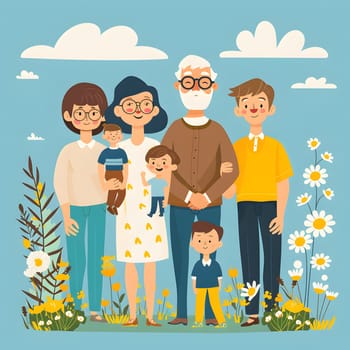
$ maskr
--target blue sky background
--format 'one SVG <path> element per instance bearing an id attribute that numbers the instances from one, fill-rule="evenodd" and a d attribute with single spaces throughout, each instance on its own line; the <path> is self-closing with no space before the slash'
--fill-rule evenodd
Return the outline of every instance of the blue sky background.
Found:
<path id="1" fill-rule="evenodd" d="M 2 2 L 0 6 L 1 78 L 2 135 L 0 139 L 3 168 L 1 177 L 3 250 L 0 255 L 2 316 L 0 320 L 2 340 L 16 348 L 34 349 L 40 344 L 55 349 L 82 345 L 87 349 L 102 346 L 114 347 L 130 345 L 131 349 L 149 344 L 155 348 L 165 347 L 172 349 L 187 345 L 205 348 L 215 346 L 277 348 L 290 349 L 302 345 L 323 349 L 348 340 L 349 276 L 347 258 L 349 254 L 349 228 L 347 219 L 348 187 L 348 107 L 349 67 L 348 15 L 350 7 L 345 0 L 323 1 L 294 1 L 289 3 L 273 1 L 187 1 L 179 0 L 171 2 L 153 1 L 62 1 L 54 3 L 45 1 L 22 1 Z M 277 138 L 283 143 L 289 154 L 295 174 L 291 181 L 291 191 L 286 216 L 283 246 L 282 275 L 288 280 L 288 272 L 296 258 L 304 262 L 303 256 L 288 251 L 287 237 L 291 233 L 302 228 L 307 209 L 296 207 L 295 200 L 297 196 L 311 189 L 303 184 L 302 171 L 313 162 L 313 153 L 307 149 L 306 141 L 311 137 L 318 137 L 321 142 L 320 150 L 332 152 L 335 159 L 332 165 L 325 165 L 329 174 L 327 184 L 336 192 L 333 201 L 322 201 L 321 208 L 332 214 L 337 222 L 333 234 L 318 242 L 318 252 L 331 256 L 331 267 L 323 272 L 328 274 L 330 289 L 341 293 L 330 309 L 329 316 L 335 315 L 337 319 L 334 328 L 329 332 L 311 332 L 274 334 L 270 333 L 214 335 L 175 334 L 140 334 L 136 337 L 119 334 L 99 333 L 47 334 L 25 331 L 20 318 L 20 307 L 25 300 L 21 290 L 27 287 L 23 273 L 25 266 L 19 228 L 16 221 L 18 203 L 23 201 L 23 188 L 21 184 L 25 179 L 21 169 L 26 166 L 28 154 L 38 166 L 50 192 L 52 191 L 52 175 L 57 155 L 62 147 L 77 138 L 63 124 L 60 111 L 62 96 L 71 85 L 84 81 L 93 82 L 103 87 L 110 102 L 115 85 L 127 75 L 135 75 L 158 88 L 161 103 L 168 113 L 170 122 L 182 116 L 184 109 L 177 92 L 173 87 L 178 63 L 186 54 L 197 54 L 207 58 L 218 75 L 217 82 L 219 87 L 208 110 L 208 116 L 218 121 L 224 126 L 232 141 L 246 134 L 248 129 L 244 121 L 233 116 L 234 100 L 227 96 L 229 88 L 251 78 L 260 77 L 275 87 L 276 114 L 267 121 L 264 129 L 265 133 Z M 102 31 L 117 25 L 127 25 L 137 32 L 140 45 L 156 47 L 168 53 L 168 60 L 138 61 L 66 61 L 21 59 L 21 51 L 39 43 L 53 46 L 62 33 L 73 26 L 85 22 L 95 23 Z M 235 37 L 241 31 L 247 29 L 254 32 L 257 25 L 264 20 L 271 22 L 276 29 L 278 42 L 288 31 L 297 29 L 305 33 L 305 47 L 319 46 L 326 49 L 329 55 L 328 59 L 223 59 L 218 56 L 222 50 L 236 50 Z M 224 246 L 217 255 L 225 273 L 229 267 L 240 267 L 238 241 L 236 207 L 233 200 L 224 201 L 222 224 L 225 229 Z M 169 301 L 175 302 L 172 259 L 158 264 L 158 293 L 165 287 L 173 291 Z M 309 76 L 326 77 L 328 82 L 336 84 L 338 89 L 298 90 L 289 88 L 293 83 L 302 82 Z M 106 255 L 114 255 L 114 226 L 112 217 L 108 217 Z M 40 75 L 39 80 L 19 80 L 15 77 L 24 69 Z M 36 142 L 26 140 L 32 131 L 46 141 Z M 119 280 L 123 279 L 123 264 L 117 264 Z M 189 292 L 190 310 L 193 305 L 194 296 Z M 319 282 L 321 274 L 316 272 L 313 277 Z M 152 135 L 160 140 L 164 133 Z M 196 255 L 191 252 L 191 262 L 195 261 Z M 230 283 L 227 277 L 223 285 Z"/>

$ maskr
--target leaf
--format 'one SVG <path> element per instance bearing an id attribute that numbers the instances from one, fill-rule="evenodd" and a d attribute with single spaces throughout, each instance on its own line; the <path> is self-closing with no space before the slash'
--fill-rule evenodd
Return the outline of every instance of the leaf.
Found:
<path id="1" fill-rule="evenodd" d="M 25 327 L 26 329 L 30 329 L 30 328 L 27 323 L 23 315 L 22 314 L 22 319 Z"/>
<path id="2" fill-rule="evenodd" d="M 32 179 L 33 179 L 33 175 L 25 169 L 24 168 L 22 169 L 27 176 Z"/>
<path id="3" fill-rule="evenodd" d="M 53 239 L 53 240 L 48 243 L 45 243 L 45 246 L 48 247 L 50 246 L 60 239 L 60 238 L 58 235 L 57 237 Z"/>
<path id="4" fill-rule="evenodd" d="M 57 224 L 52 228 L 48 231 L 49 232 L 45 234 L 44 238 L 46 238 L 51 235 L 55 230 L 56 232 L 56 229 L 60 226 L 62 222 L 60 222 Z"/>
<path id="5" fill-rule="evenodd" d="M 126 305 L 123 310 L 122 314 L 125 315 L 129 314 L 128 313 L 129 305 Z"/>
<path id="6" fill-rule="evenodd" d="M 55 208 L 43 221 L 43 225 L 44 225 L 55 215 L 59 208 Z"/>
<path id="7" fill-rule="evenodd" d="M 33 174 L 33 169 L 31 157 L 29 155 L 28 160 L 28 168 L 30 173 Z"/>
<path id="8" fill-rule="evenodd" d="M 39 199 L 41 200 L 45 192 L 46 184 L 45 182 L 44 182 L 41 190 L 39 194 Z"/>
<path id="9" fill-rule="evenodd" d="M 124 293 L 120 295 L 119 300 L 120 305 L 124 299 L 125 295 L 125 293 Z"/>
<path id="10" fill-rule="evenodd" d="M 41 221 L 41 219 L 39 215 L 30 208 L 28 208 L 29 210 L 36 220 Z"/>
<path id="11" fill-rule="evenodd" d="M 40 181 L 40 176 L 39 171 L 37 166 L 36 168 L 36 174 L 35 183 L 38 185 Z"/>
<path id="12" fill-rule="evenodd" d="M 113 301 L 114 306 L 118 308 L 120 314 L 121 311 L 121 307 L 120 304 L 116 303 L 118 302 Z"/>
<path id="13" fill-rule="evenodd" d="M 28 195 L 24 194 L 24 197 L 37 207 L 40 207 L 40 204 L 38 203 L 30 197 Z"/>
<path id="14" fill-rule="evenodd" d="M 43 300 L 42 300 L 38 297 L 24 290 L 21 291 L 32 299 L 40 303 L 43 303 Z"/>
<path id="15" fill-rule="evenodd" d="M 36 188 L 31 185 L 28 184 L 23 182 L 22 184 L 28 188 L 33 191 L 36 191 Z"/>
<path id="16" fill-rule="evenodd" d="M 61 252 L 62 250 L 62 248 L 60 248 L 56 250 L 48 253 L 49 256 L 51 256 Z"/>
<path id="17" fill-rule="evenodd" d="M 52 193 L 46 201 L 42 208 L 43 212 L 45 210 L 48 205 L 51 201 L 54 195 L 54 193 Z"/>

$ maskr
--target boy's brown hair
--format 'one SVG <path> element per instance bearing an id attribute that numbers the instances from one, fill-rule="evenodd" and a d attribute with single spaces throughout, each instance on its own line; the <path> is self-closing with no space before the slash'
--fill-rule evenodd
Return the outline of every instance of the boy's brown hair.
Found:
<path id="1" fill-rule="evenodd" d="M 251 94 L 254 96 L 262 92 L 264 92 L 266 95 L 268 99 L 268 104 L 270 109 L 274 99 L 274 90 L 271 86 L 267 84 L 262 80 L 258 78 L 254 78 L 254 79 L 249 80 L 235 87 L 231 88 L 230 87 L 231 92 L 229 96 L 235 97 L 237 105 L 239 105 L 240 99 L 241 96 L 245 96 Z"/>
<path id="2" fill-rule="evenodd" d="M 166 146 L 162 145 L 157 145 L 159 146 L 155 146 L 148 150 L 145 157 L 146 162 L 148 163 L 150 158 L 159 158 L 166 155 L 169 155 L 173 164 L 177 165 L 180 163 L 180 159 L 176 152 L 172 150 Z"/>
<path id="3" fill-rule="evenodd" d="M 102 116 L 103 116 L 108 105 L 107 99 L 105 94 L 103 90 L 98 86 L 94 84 L 90 83 L 83 82 L 72 86 L 66 93 L 63 98 L 62 105 L 62 117 L 66 111 L 72 116 L 73 105 L 92 105 L 90 106 L 98 105 Z M 66 121 L 63 117 L 64 122 L 69 129 L 74 132 L 80 135 L 80 131 L 74 127 L 70 121 Z M 98 128 L 93 130 L 92 133 L 94 135 L 99 134 L 103 129 L 102 123 Z"/>
<path id="4" fill-rule="evenodd" d="M 119 125 L 111 123 L 105 123 L 104 122 L 103 127 L 104 132 L 109 131 L 121 131 L 121 127 Z"/>
<path id="5" fill-rule="evenodd" d="M 203 221 L 197 221 L 192 224 L 192 239 L 193 237 L 195 232 L 202 232 L 207 233 L 213 230 L 217 232 L 219 239 L 219 241 L 221 241 L 223 234 L 223 228 L 220 226 L 213 224 L 209 222 Z"/>

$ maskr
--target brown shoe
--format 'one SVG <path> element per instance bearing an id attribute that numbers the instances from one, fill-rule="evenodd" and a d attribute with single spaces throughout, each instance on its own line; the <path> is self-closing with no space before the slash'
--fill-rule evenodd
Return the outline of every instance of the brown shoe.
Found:
<path id="1" fill-rule="evenodd" d="M 156 323 L 152 318 L 151 320 L 147 319 L 146 320 L 146 326 L 160 327 L 162 325 L 158 323 Z"/>
<path id="2" fill-rule="evenodd" d="M 217 320 L 214 318 L 210 319 L 206 319 L 206 324 L 207 326 L 214 325 L 212 326 L 217 326 L 218 324 Z"/>
<path id="3" fill-rule="evenodd" d="M 122 325 L 122 326 L 127 327 L 137 327 L 138 325 L 138 320 L 136 317 L 134 320 L 130 320 L 127 322 L 123 324 Z"/>
<path id="4" fill-rule="evenodd" d="M 107 322 L 104 318 L 96 313 L 92 314 L 90 316 L 90 321 L 96 322 L 100 322 L 105 323 Z"/>
<path id="5" fill-rule="evenodd" d="M 248 327 L 259 324 L 259 318 L 257 317 L 248 317 L 248 320 L 240 325 L 242 326 L 240 327 Z M 248 322 L 249 321 L 251 322 Z"/>
<path id="6" fill-rule="evenodd" d="M 178 324 L 187 325 L 188 323 L 188 322 L 187 318 L 177 318 L 173 319 L 174 320 L 168 322 L 168 324 L 173 325 L 180 325 Z"/>

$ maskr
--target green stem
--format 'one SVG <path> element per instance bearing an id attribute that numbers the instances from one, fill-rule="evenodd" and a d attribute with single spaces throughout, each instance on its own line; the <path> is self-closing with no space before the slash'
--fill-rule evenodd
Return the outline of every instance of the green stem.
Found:
<path id="1" fill-rule="evenodd" d="M 322 319 L 324 319 L 329 306 L 331 302 L 330 300 L 329 300 L 327 305 L 323 314 Z"/>
<path id="2" fill-rule="evenodd" d="M 111 312 L 112 316 L 114 313 L 113 305 L 112 290 L 112 281 L 111 277 L 109 277 L 110 287 L 110 298 Z"/>
<path id="3" fill-rule="evenodd" d="M 319 319 L 319 293 L 317 296 L 317 306 L 316 319 L 320 320 Z"/>
<path id="4" fill-rule="evenodd" d="M 298 292 L 300 299 L 300 300 L 303 304 L 303 300 L 302 297 L 299 283 L 297 281 Z"/>
<path id="5" fill-rule="evenodd" d="M 322 312 L 325 304 L 326 296 L 325 294 L 324 297 L 320 311 L 320 317 L 321 319 Z"/>
<path id="6" fill-rule="evenodd" d="M 306 274 L 305 279 L 305 285 L 304 302 L 305 306 L 307 306 L 308 284 L 308 280 L 309 268 L 308 263 L 307 252 L 305 249 L 305 267 L 306 271 L 305 276 Z"/>

